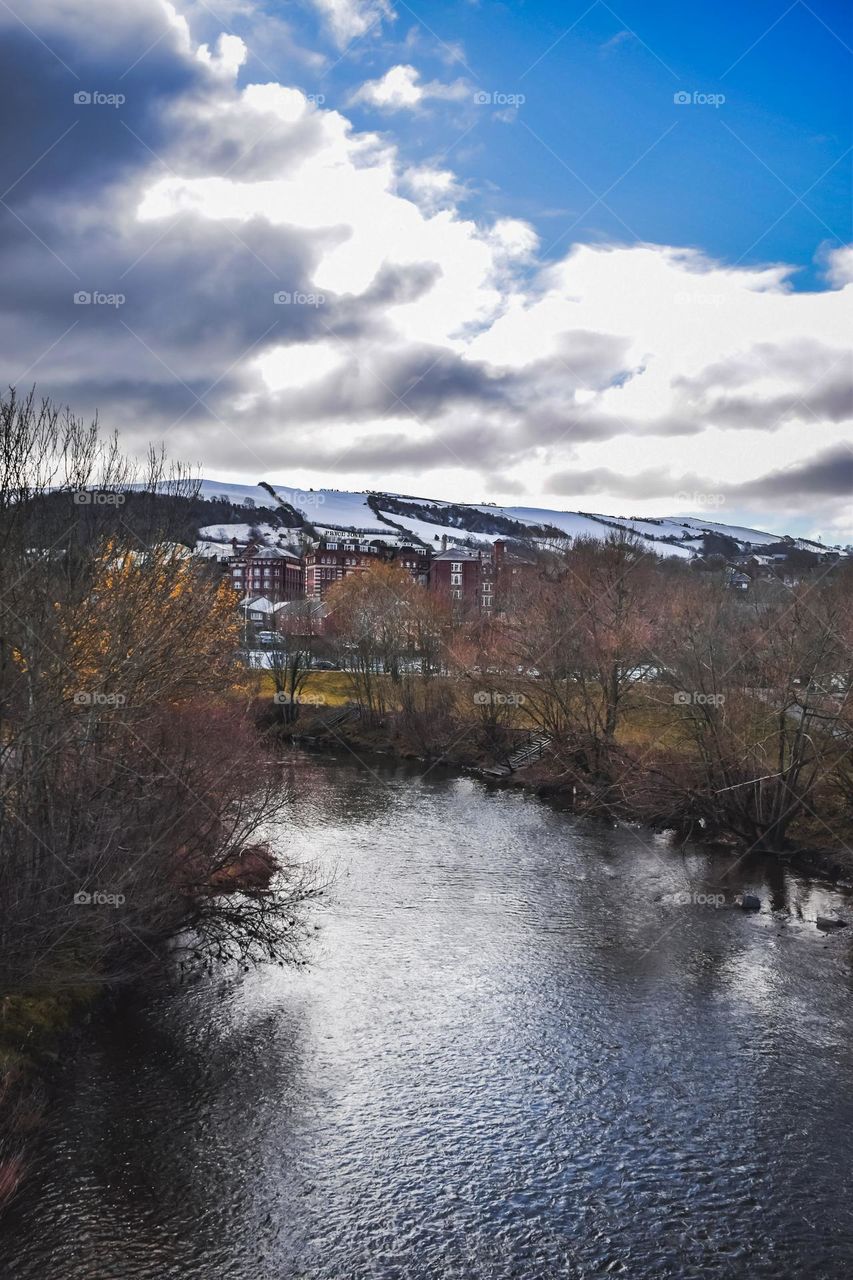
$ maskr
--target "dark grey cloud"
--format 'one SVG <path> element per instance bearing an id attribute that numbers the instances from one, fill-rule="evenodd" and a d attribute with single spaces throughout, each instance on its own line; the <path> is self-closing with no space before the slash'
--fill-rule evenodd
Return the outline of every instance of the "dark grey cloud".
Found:
<path id="1" fill-rule="evenodd" d="M 133 0 L 108 6 L 95 0 L 86 8 L 80 5 L 77 24 L 56 5 L 7 0 L 0 9 L 0 192 L 11 207 L 25 212 L 38 197 L 73 201 L 82 195 L 120 182 L 143 165 L 150 165 L 151 155 L 133 135 L 138 135 L 156 154 L 169 144 L 164 106 L 186 92 L 201 91 L 211 82 L 209 73 L 181 53 L 179 33 L 165 21 L 165 11 L 145 0 Z M 74 100 L 81 95 L 122 95 L 124 102 L 116 106 Z"/>
<path id="2" fill-rule="evenodd" d="M 849 352 L 810 340 L 794 343 L 778 344 L 760 343 L 730 359 L 709 364 L 697 377 L 675 379 L 674 386 L 685 406 L 691 409 L 701 424 L 734 429 L 754 429 L 772 431 L 791 419 L 843 422 L 853 417 L 853 360 Z M 769 377 L 798 382 L 796 390 L 773 395 L 742 390 Z"/>
<path id="3" fill-rule="evenodd" d="M 551 476 L 546 491 L 564 497 L 599 494 L 614 494 L 633 499 L 673 499 L 678 495 L 718 494 L 727 504 L 777 507 L 781 503 L 808 506 L 818 499 L 853 500 L 853 442 L 828 447 L 811 459 L 787 467 L 769 471 L 756 479 L 738 484 L 724 484 L 693 473 L 675 474 L 663 467 L 647 468 L 629 476 L 604 467 L 590 469 L 564 470 Z"/>
<path id="4" fill-rule="evenodd" d="M 348 244 L 355 233 L 351 210 L 330 200 L 328 225 L 315 231 L 268 218 L 205 217 L 204 203 L 185 213 L 139 221 L 140 199 L 158 178 L 222 178 L 246 185 L 286 179 L 322 147 L 329 122 L 346 137 L 347 123 L 312 109 L 277 113 L 276 107 L 299 101 L 270 89 L 247 103 L 230 81 L 194 57 L 184 31 L 169 23 L 158 0 L 29 0 L 0 5 L 0 111 L 5 135 L 0 160 L 0 274 L 0 346 L 3 383 L 31 383 L 88 416 L 96 411 L 136 449 L 163 437 L 173 453 L 203 466 L 259 476 L 292 467 L 377 475 L 463 466 L 474 475 L 503 475 L 532 458 L 564 457 L 576 444 L 626 436 L 625 467 L 642 457 L 643 435 L 693 435 L 709 426 L 773 428 L 792 419 L 843 422 L 852 410 L 850 370 L 835 348 L 817 342 L 759 343 L 672 385 L 674 394 L 656 417 L 638 420 L 614 411 L 613 389 L 643 377 L 649 365 L 637 361 L 635 335 L 613 336 L 567 323 L 564 333 L 542 335 L 547 356 L 518 368 L 474 359 L 449 339 L 446 344 L 403 339 L 396 312 L 447 284 L 447 261 L 393 262 L 394 236 L 389 237 L 388 260 L 360 293 L 325 294 L 320 305 L 278 305 L 276 293 L 317 294 L 313 281 L 330 248 Z M 553 474 L 550 492 L 655 497 L 706 487 L 699 476 L 672 478 L 664 468 L 645 468 L 634 477 L 599 468 Z M 249 362 L 287 344 L 333 345 L 339 359 L 334 371 L 306 386 L 273 393 Z M 769 477 L 754 495 L 844 495 L 833 477 L 850 476 L 840 459 L 826 471 L 805 466 Z M 484 288 L 495 292 L 497 308 L 526 297 L 497 257 Z M 354 166 L 390 162 L 386 141 L 361 134 Z M 78 291 L 124 295 L 121 306 L 75 304 Z M 73 102 L 79 92 L 124 95 L 120 107 Z M 769 375 L 796 389 L 783 394 L 755 391 Z M 747 486 L 733 486 L 730 494 L 753 500 Z M 9 12 L 17 5 L 31 32 Z M 268 80 L 268 70 L 254 67 L 254 78 Z M 477 329 L 469 316 L 458 332 Z"/>
<path id="5" fill-rule="evenodd" d="M 807 503 L 820 498 L 838 498 L 853 502 L 853 442 L 833 446 L 822 451 L 813 458 L 782 469 L 771 471 L 757 480 L 731 487 L 729 491 L 734 496 L 770 503 L 793 500 Z"/>

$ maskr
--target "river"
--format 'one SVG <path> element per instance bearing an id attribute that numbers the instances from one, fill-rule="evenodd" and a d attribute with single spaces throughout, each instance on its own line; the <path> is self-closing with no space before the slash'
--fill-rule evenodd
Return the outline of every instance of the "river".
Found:
<path id="1" fill-rule="evenodd" d="M 336 875 L 301 969 L 270 969 L 129 995 L 99 1023 L 61 1082 L 39 1170 L 4 1217 L 0 1273 L 18 1280 L 521 1280 L 621 1275 L 635 1279 L 842 1277 L 853 1270 L 853 1029 L 850 940 L 817 930 L 815 916 L 853 913 L 840 892 L 807 884 L 768 861 L 673 850 L 662 836 L 580 820 L 519 792 L 491 791 L 481 782 L 408 767 L 376 768 L 296 754 L 281 767 L 290 802 L 287 851 Z M 764 909 L 754 916 L 732 904 L 743 890 L 760 894 Z"/>

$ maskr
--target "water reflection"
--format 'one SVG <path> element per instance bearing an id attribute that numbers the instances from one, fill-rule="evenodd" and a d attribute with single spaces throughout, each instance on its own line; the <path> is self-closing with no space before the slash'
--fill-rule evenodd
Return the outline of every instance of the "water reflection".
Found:
<path id="1" fill-rule="evenodd" d="M 26 1280 L 196 1280 L 412 1280 L 587 1276 L 842 1276 L 853 1258 L 852 1159 L 843 1137 L 853 1116 L 848 941 L 818 934 L 813 917 L 847 909 L 837 892 L 804 884 L 759 858 L 732 865 L 702 850 L 679 854 L 648 832 L 589 826 L 523 795 L 488 791 L 478 782 L 398 768 L 364 771 L 334 761 L 292 757 L 282 769 L 292 812 L 284 836 L 289 854 L 337 869 L 332 901 L 322 913 L 309 970 L 266 972 L 128 1001 L 81 1058 L 56 1111 L 45 1173 L 31 1184 L 5 1224 L 8 1273 Z M 730 905 L 742 891 L 760 894 L 766 910 L 751 917 Z"/>

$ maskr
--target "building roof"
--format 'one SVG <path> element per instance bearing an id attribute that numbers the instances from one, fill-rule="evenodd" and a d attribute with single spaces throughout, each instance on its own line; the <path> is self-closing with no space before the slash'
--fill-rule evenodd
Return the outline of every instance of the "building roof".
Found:
<path id="1" fill-rule="evenodd" d="M 266 560 L 287 559 L 299 562 L 299 557 L 284 548 L 262 546 L 255 548 L 250 548 L 247 553 L 253 559 Z"/>
<path id="2" fill-rule="evenodd" d="M 461 561 L 475 561 L 481 559 L 483 555 L 483 551 L 461 546 L 455 546 L 432 556 L 434 561 L 446 560 Z M 486 550 L 487 555 L 491 554 L 490 550 Z"/>
<path id="3" fill-rule="evenodd" d="M 275 608 L 274 604 L 266 597 L 262 596 L 261 597 L 253 598 L 247 596 L 240 601 L 240 608 L 245 610 L 272 614 Z"/>
<path id="4" fill-rule="evenodd" d="M 305 598 L 305 599 L 279 602 L 273 607 L 275 612 L 286 617 L 291 615 L 302 616 L 307 613 L 324 617 L 330 612 L 328 607 L 324 602 Z"/>

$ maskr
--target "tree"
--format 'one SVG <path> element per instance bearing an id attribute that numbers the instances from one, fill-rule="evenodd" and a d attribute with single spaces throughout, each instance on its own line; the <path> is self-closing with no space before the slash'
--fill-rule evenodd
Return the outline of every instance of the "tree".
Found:
<path id="1" fill-rule="evenodd" d="M 511 624 L 517 661 L 526 678 L 527 711 L 540 727 L 562 745 L 564 754 L 584 771 L 606 780 L 618 770 L 617 734 L 626 697 L 654 657 L 657 618 L 655 560 L 630 537 L 614 533 L 605 543 L 579 538 L 572 546 L 543 556 L 538 576 L 517 589 Z"/>
<path id="2" fill-rule="evenodd" d="M 853 607 L 849 585 L 840 574 L 810 583 L 798 584 L 783 597 L 742 601 L 721 586 L 693 582 L 681 584 L 673 612 L 662 687 L 670 690 L 674 717 L 694 760 L 692 804 L 708 830 L 731 832 L 755 848 L 777 853 L 786 847 L 792 823 L 812 811 L 815 795 L 830 777 L 840 778 L 849 744 L 847 728 L 851 696 L 849 674 L 850 654 L 853 650 Z"/>
<path id="3" fill-rule="evenodd" d="M 394 703 L 399 692 L 405 659 L 414 655 L 417 618 L 418 593 L 422 590 L 407 571 L 394 563 L 380 562 L 364 571 L 350 574 L 332 587 L 327 599 L 332 626 L 343 648 L 344 658 L 354 697 L 365 717 L 374 721 L 380 719 Z"/>
<path id="4" fill-rule="evenodd" d="M 310 672 L 318 641 L 317 631 L 319 624 L 317 602 L 303 598 L 288 603 L 277 619 L 280 629 L 276 642 L 267 649 L 266 658 L 274 692 L 273 696 L 279 719 L 285 723 L 291 723 L 298 718 L 303 690 Z"/>
<path id="5" fill-rule="evenodd" d="M 303 874 L 274 873 L 274 860 L 260 848 L 261 834 L 281 804 L 273 778 L 257 766 L 258 749 L 235 660 L 238 638 L 235 595 L 222 576 L 170 540 L 158 498 L 164 489 L 191 494 L 194 484 L 153 453 L 141 478 L 111 439 L 50 404 L 11 394 L 0 406 L 0 991 L 10 993 L 119 981 L 138 976 L 179 945 L 200 962 L 288 954 L 300 933 L 300 907 L 314 892 Z M 133 532 L 121 524 L 122 498 L 132 483 L 152 498 L 147 528 L 142 501 Z M 64 528 L 44 527 L 45 494 L 64 493 L 72 517 Z M 249 883 L 253 891 L 223 898 L 216 886 Z"/>

